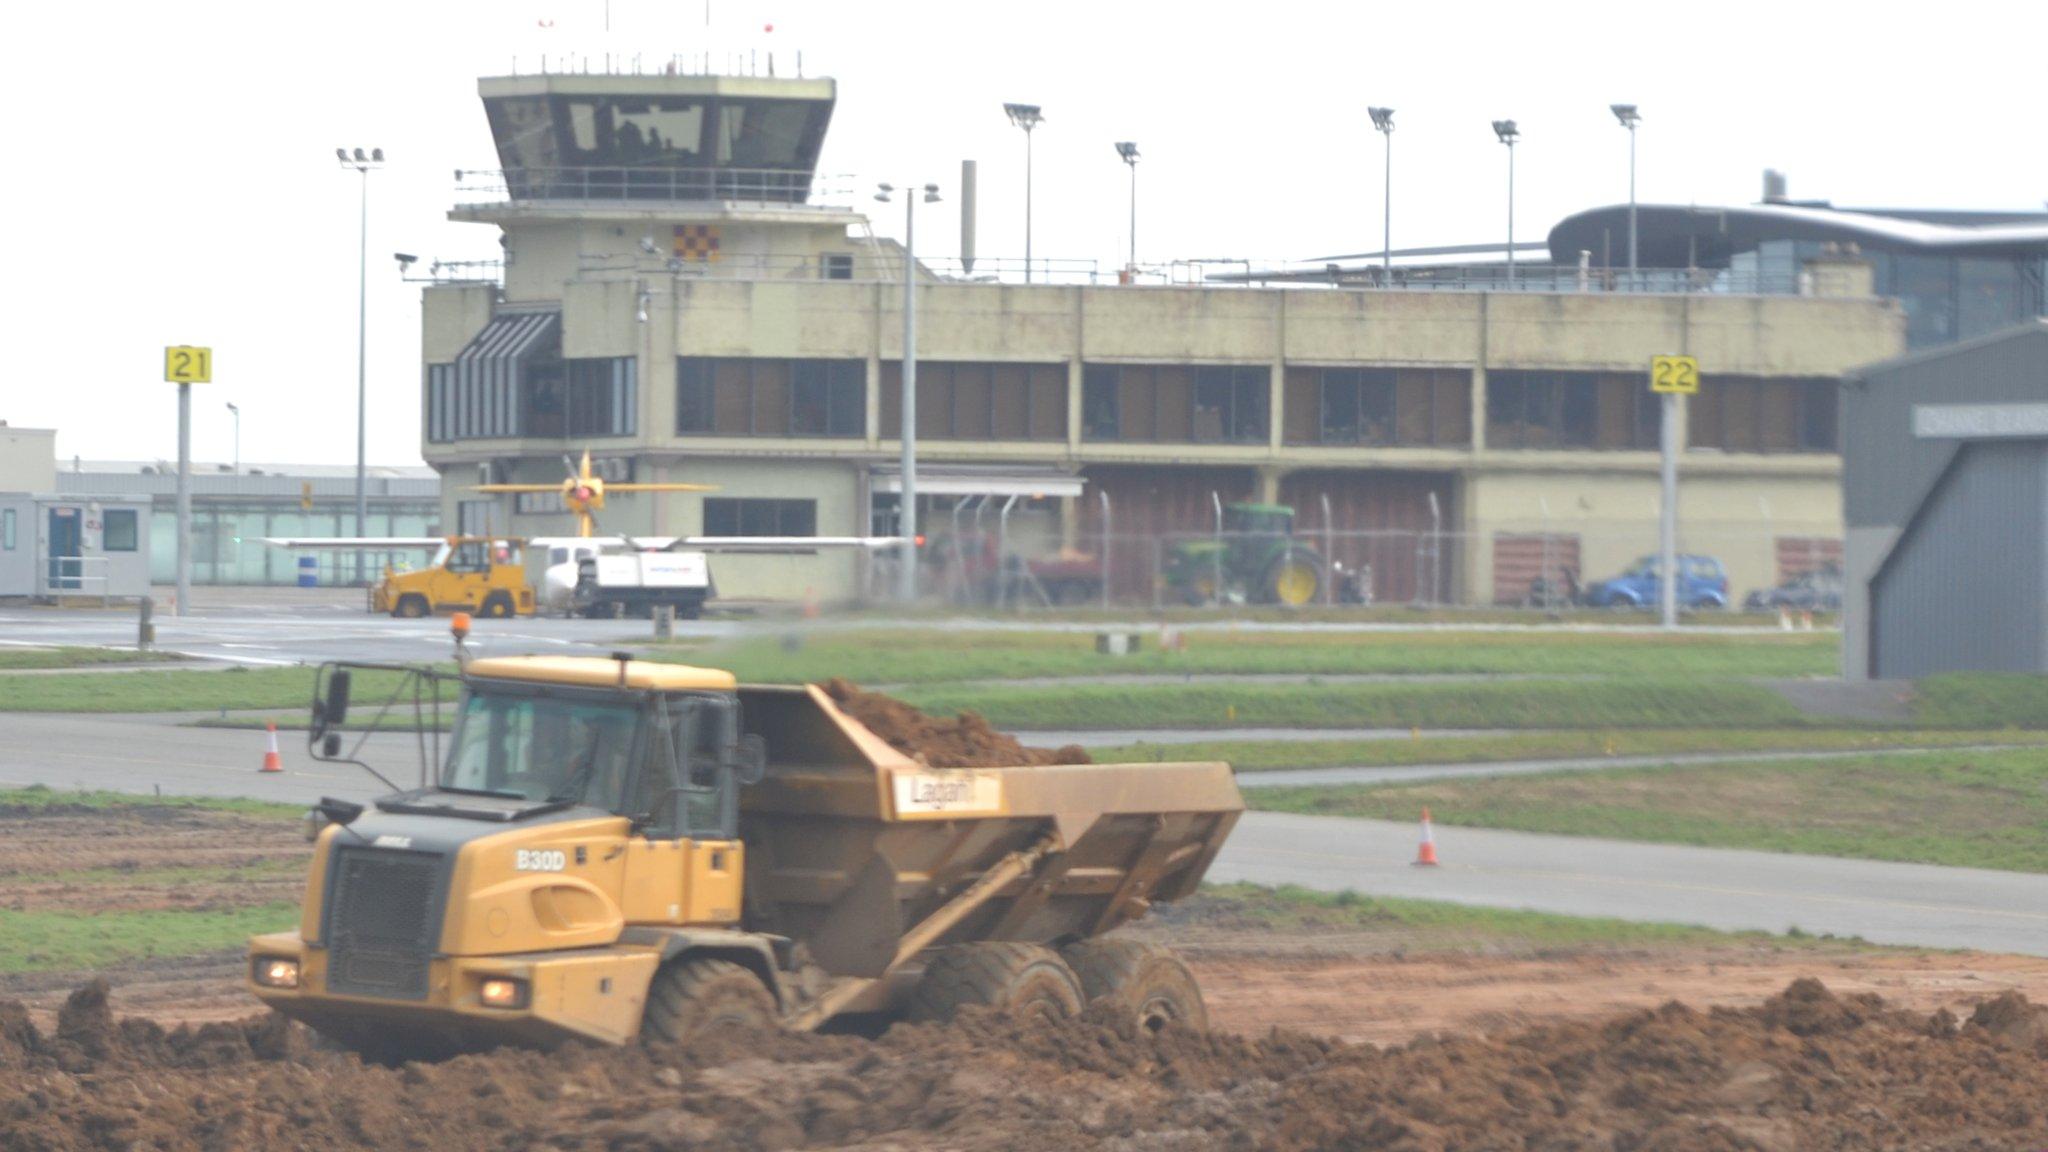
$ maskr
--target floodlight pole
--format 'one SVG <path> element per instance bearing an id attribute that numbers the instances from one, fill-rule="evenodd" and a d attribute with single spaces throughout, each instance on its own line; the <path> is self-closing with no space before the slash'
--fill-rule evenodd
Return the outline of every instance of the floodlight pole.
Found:
<path id="1" fill-rule="evenodd" d="M 367 371 L 366 348 L 367 316 L 367 178 L 371 169 L 382 165 L 384 158 L 381 148 L 373 149 L 369 157 L 359 148 L 354 150 L 353 158 L 342 149 L 337 149 L 337 155 L 343 166 L 355 169 L 361 178 L 359 212 L 358 432 L 355 484 L 355 535 L 359 538 L 366 536 L 367 508 L 366 464 L 366 385 Z M 366 554 L 359 550 L 354 553 L 354 578 L 359 583 L 366 580 Z"/>
<path id="2" fill-rule="evenodd" d="M 916 328 L 914 228 L 916 197 L 914 189 L 907 189 L 905 199 L 906 220 L 903 295 L 903 319 L 901 387 L 901 441 L 899 523 L 902 559 L 899 569 L 899 599 L 907 606 L 914 605 L 917 597 L 917 552 L 915 540 L 917 532 L 916 433 Z"/>
<path id="3" fill-rule="evenodd" d="M 1385 141 L 1383 172 L 1384 185 L 1383 198 L 1383 285 L 1391 286 L 1391 137 L 1394 127 L 1393 118 L 1394 110 L 1390 108 L 1373 107 L 1368 110 L 1375 129 L 1383 134 Z"/>
<path id="4" fill-rule="evenodd" d="M 1507 285 L 1511 290 L 1515 283 L 1514 210 L 1514 149 L 1519 136 L 1518 128 L 1514 120 L 1493 121 L 1493 128 L 1499 139 L 1508 149 L 1507 255 Z"/>
<path id="5" fill-rule="evenodd" d="M 1661 504 L 1660 529 L 1660 611 L 1662 626 L 1670 630 L 1677 626 L 1676 568 L 1678 417 L 1678 395 L 1664 392 L 1660 397 Z"/>
<path id="6" fill-rule="evenodd" d="M 1011 122 L 1023 130 L 1026 137 L 1026 191 L 1025 280 L 1027 284 L 1032 282 L 1032 215 L 1033 183 L 1032 166 L 1033 160 L 1032 137 L 1035 127 L 1044 120 L 1040 106 L 1015 103 L 1005 103 L 1004 110 Z"/>
<path id="7" fill-rule="evenodd" d="M 1135 236 L 1137 205 L 1136 194 L 1136 169 L 1139 158 L 1139 151 L 1135 142 L 1124 141 L 1116 144 L 1116 151 L 1130 169 L 1129 242 L 1129 254 L 1126 267 L 1134 278 L 1136 270 L 1135 247 Z"/>
<path id="8" fill-rule="evenodd" d="M 1614 104 L 1609 107 L 1617 120 L 1629 132 L 1629 208 L 1628 269 L 1630 273 L 1631 290 L 1635 288 L 1638 269 L 1638 246 L 1636 172 L 1636 132 L 1640 117 L 1638 106 L 1631 104 Z"/>

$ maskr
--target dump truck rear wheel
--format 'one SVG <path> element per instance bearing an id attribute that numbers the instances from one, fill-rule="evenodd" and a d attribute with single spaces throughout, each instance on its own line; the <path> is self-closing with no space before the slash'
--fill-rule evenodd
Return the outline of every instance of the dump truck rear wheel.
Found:
<path id="1" fill-rule="evenodd" d="M 642 1039 L 681 1042 L 709 1033 L 739 1028 L 773 1028 L 778 1021 L 774 999 L 758 977 L 739 964 L 724 960 L 701 958 L 673 963 L 657 973 L 649 989 L 641 1033 Z"/>
<path id="2" fill-rule="evenodd" d="M 910 1016 L 915 1020 L 939 1022 L 950 1020 L 962 1006 L 986 1006 L 1025 1019 L 1066 1019 L 1078 1014 L 1083 1000 L 1081 986 L 1073 973 L 1054 951 L 1032 943 L 984 942 L 951 947 L 939 953 L 927 966 L 914 995 Z"/>
<path id="3" fill-rule="evenodd" d="M 1156 1032 L 1171 1023 L 1205 1031 L 1208 1026 L 1205 1004 L 1193 975 L 1177 954 L 1163 946 L 1128 940 L 1096 939 L 1078 942 L 1063 949 L 1061 955 L 1079 979 L 1088 1003 L 1110 1001 L 1130 1013 L 1141 1028 Z"/>

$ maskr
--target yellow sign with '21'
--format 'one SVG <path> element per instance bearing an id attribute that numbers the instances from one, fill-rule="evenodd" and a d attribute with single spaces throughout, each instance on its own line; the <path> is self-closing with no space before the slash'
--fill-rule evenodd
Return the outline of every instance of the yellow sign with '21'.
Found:
<path id="1" fill-rule="evenodd" d="M 1700 378 L 1698 360 L 1692 356 L 1660 355 L 1652 358 L 1650 387 L 1653 392 L 1691 395 L 1698 393 Z"/>
<path id="2" fill-rule="evenodd" d="M 165 378 L 167 382 L 187 383 L 210 382 L 212 356 L 210 347 L 186 346 L 170 346 L 165 349 Z"/>

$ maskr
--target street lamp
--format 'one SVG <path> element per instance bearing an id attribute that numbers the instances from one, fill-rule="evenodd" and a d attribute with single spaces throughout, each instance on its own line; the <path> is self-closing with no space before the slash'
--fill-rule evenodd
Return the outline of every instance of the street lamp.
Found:
<path id="1" fill-rule="evenodd" d="M 1390 236 L 1391 214 L 1391 136 L 1394 129 L 1394 109 L 1382 107 L 1369 107 L 1368 112 L 1375 129 L 1385 136 L 1385 157 L 1383 165 L 1383 173 L 1385 184 L 1383 198 L 1383 282 L 1391 286 L 1391 253 Z"/>
<path id="2" fill-rule="evenodd" d="M 358 352 L 358 433 L 355 495 L 356 499 L 355 536 L 366 536 L 367 507 L 366 456 L 367 206 L 367 177 L 370 171 L 384 166 L 385 158 L 381 148 L 372 148 L 368 154 L 360 147 L 349 150 L 337 147 L 335 151 L 341 166 L 355 170 L 361 177 L 359 224 L 359 329 Z M 359 551 L 355 555 L 355 578 L 359 582 L 365 578 L 365 554 Z"/>
<path id="3" fill-rule="evenodd" d="M 899 573 L 899 597 L 906 605 L 915 603 L 917 593 L 916 418 L 916 338 L 914 221 L 917 202 L 934 203 L 940 200 L 937 183 L 923 184 L 921 197 L 912 189 L 906 189 L 904 199 L 906 217 L 903 292 L 903 348 L 901 379 L 901 472 L 898 534 L 901 539 L 902 560 Z M 875 197 L 878 202 L 891 203 L 895 186 L 881 182 Z"/>
<path id="4" fill-rule="evenodd" d="M 1136 167 L 1140 158 L 1138 146 L 1133 142 L 1125 141 L 1115 143 L 1115 150 L 1130 169 L 1130 212 L 1129 257 L 1127 267 L 1134 277 L 1136 269 L 1135 248 L 1136 204 Z"/>
<path id="5" fill-rule="evenodd" d="M 1032 151 L 1031 142 L 1033 130 L 1043 121 L 1041 106 L 1016 103 L 1004 103 L 1004 111 L 1013 124 L 1023 129 L 1026 137 L 1027 168 L 1026 177 L 1026 189 L 1025 282 L 1030 284 L 1032 277 Z"/>
<path id="6" fill-rule="evenodd" d="M 1515 120 L 1494 120 L 1492 127 L 1499 140 L 1508 150 L 1508 210 L 1507 233 L 1507 284 L 1511 290 L 1515 284 L 1514 211 L 1514 147 L 1520 136 Z"/>
<path id="7" fill-rule="evenodd" d="M 1638 268 L 1636 178 L 1636 129 L 1641 117 L 1635 104 L 1612 104 L 1610 109 L 1620 124 L 1628 130 L 1630 143 L 1629 178 L 1629 224 L 1628 265 L 1632 288 Z"/>
<path id="8" fill-rule="evenodd" d="M 234 422 L 234 438 L 233 463 L 231 471 L 233 475 L 239 476 L 239 426 L 240 422 L 238 406 L 232 402 L 226 402 L 226 408 L 233 414 Z"/>

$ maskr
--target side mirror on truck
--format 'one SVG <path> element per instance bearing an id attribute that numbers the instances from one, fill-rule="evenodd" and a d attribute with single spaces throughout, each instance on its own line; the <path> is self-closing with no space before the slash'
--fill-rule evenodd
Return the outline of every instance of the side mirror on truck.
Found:
<path id="1" fill-rule="evenodd" d="M 312 707 L 311 732 L 313 740 L 317 741 L 328 734 L 331 729 L 339 727 L 346 719 L 350 703 L 351 673 L 345 669 L 336 669 L 327 678 L 327 690 L 324 698 L 316 697 Z"/>
<path id="2" fill-rule="evenodd" d="M 767 769 L 767 744 L 762 736 L 750 733 L 740 737 L 734 746 L 733 763 L 734 778 L 739 785 L 746 786 L 760 783 L 765 777 Z"/>

